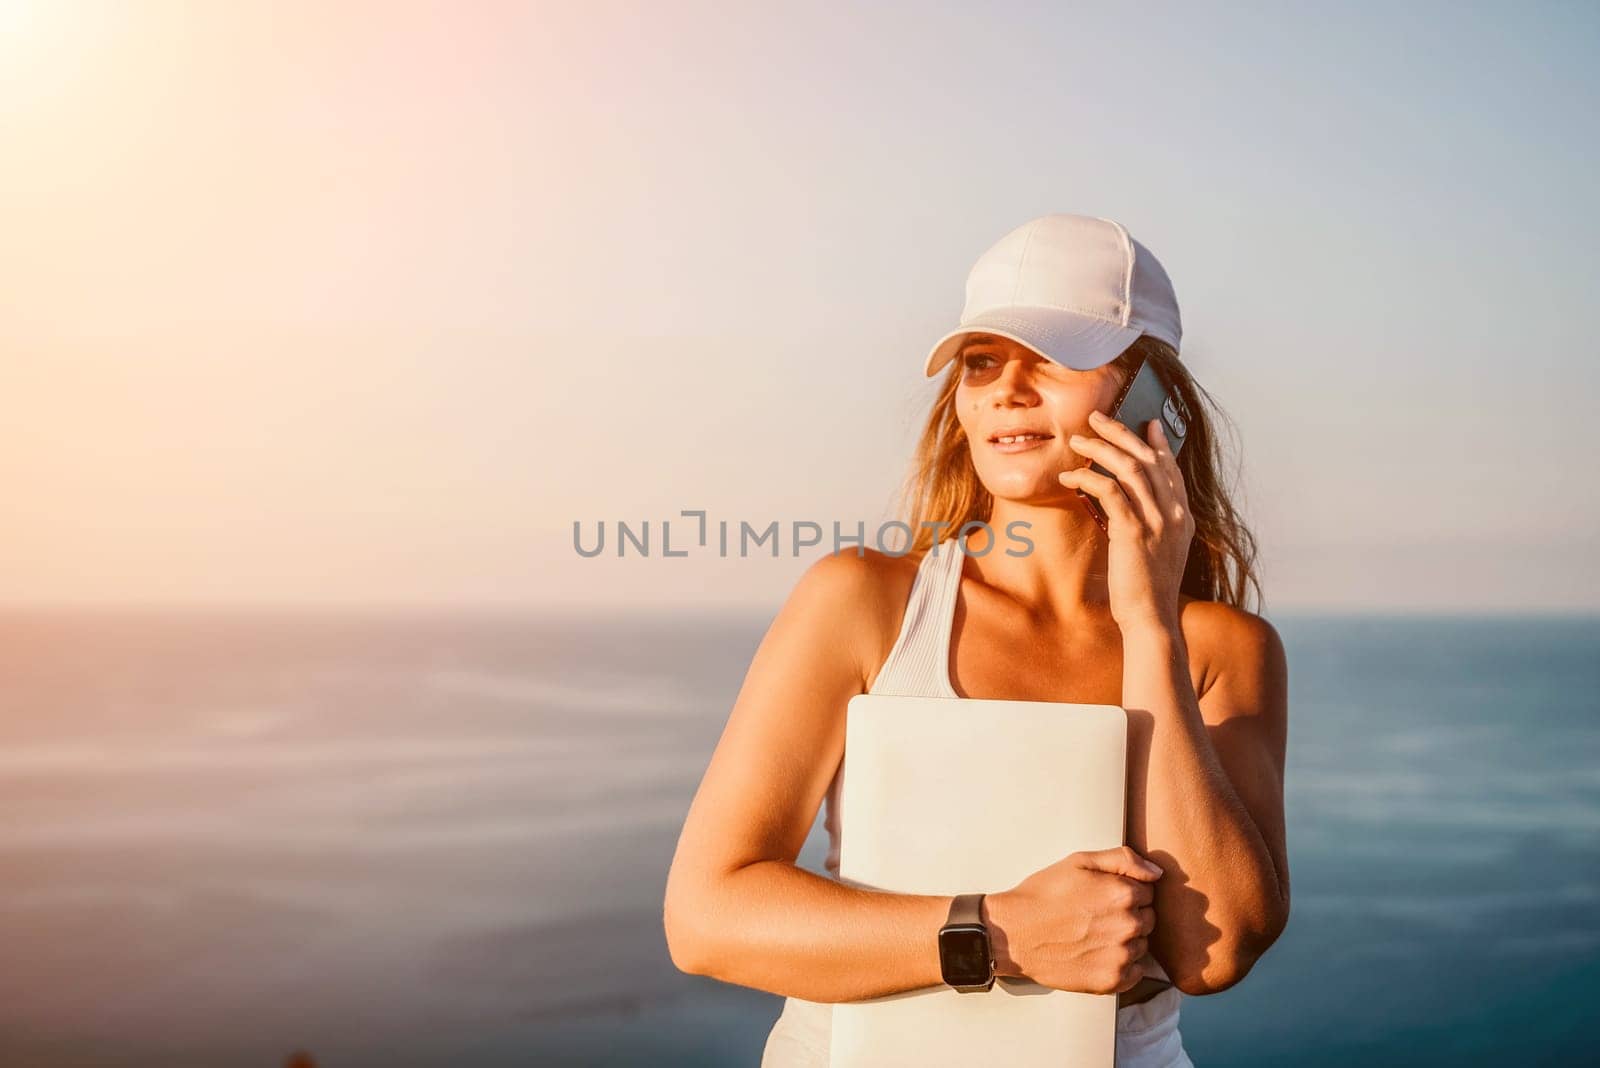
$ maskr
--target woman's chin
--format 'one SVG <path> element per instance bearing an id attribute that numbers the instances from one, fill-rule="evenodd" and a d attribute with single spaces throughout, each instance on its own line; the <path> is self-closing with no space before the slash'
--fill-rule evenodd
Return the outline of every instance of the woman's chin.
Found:
<path id="1" fill-rule="evenodd" d="M 985 480 L 985 487 L 994 499 L 1032 506 L 1063 506 L 1077 503 L 1077 495 L 1073 489 L 1063 485 L 1055 478 L 1033 477 L 1005 477 L 992 481 Z"/>

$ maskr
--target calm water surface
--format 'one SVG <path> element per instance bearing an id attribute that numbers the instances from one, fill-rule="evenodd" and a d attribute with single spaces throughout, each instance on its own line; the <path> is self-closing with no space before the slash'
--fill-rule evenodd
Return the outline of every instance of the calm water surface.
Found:
<path id="1" fill-rule="evenodd" d="M 754 1065 L 782 999 L 676 972 L 659 929 L 663 884 L 682 819 L 768 618 L 559 620 L 534 618 L 13 613 L 0 621 L 0 947 L 0 1063 L 40 1065 L 278 1065 L 298 1047 L 326 1068 L 347 1066 L 583 1064 Z M 1274 618 L 1289 648 L 1292 704 L 1287 782 L 1294 909 L 1289 931 L 1239 987 L 1183 1004 L 1182 1033 L 1197 1065 L 1576 1064 L 1593 1055 L 1581 1031 L 1600 985 L 1600 620 L 1506 618 L 1487 620 Z M 826 843 L 818 821 L 800 862 L 820 872 Z"/>

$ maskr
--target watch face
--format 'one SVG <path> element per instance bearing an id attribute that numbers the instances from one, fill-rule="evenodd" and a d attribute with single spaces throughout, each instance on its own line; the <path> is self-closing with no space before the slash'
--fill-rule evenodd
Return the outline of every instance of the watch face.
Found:
<path id="1" fill-rule="evenodd" d="M 951 985 L 979 985 L 987 982 L 990 976 L 990 961 L 988 939 L 984 928 L 976 926 L 952 926 L 941 929 L 939 941 L 941 967 L 945 982 Z"/>

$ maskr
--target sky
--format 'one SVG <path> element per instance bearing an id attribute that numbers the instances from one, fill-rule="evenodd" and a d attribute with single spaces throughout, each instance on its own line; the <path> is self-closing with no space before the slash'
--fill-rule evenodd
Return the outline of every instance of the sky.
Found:
<path id="1" fill-rule="evenodd" d="M 969 267 L 998 237 L 1035 216 L 1061 210 L 1118 219 L 1163 261 L 1183 307 L 1185 360 L 1234 425 L 1240 509 L 1259 542 L 1266 612 L 1595 611 L 1600 605 L 1600 449 L 1588 403 L 1600 386 L 1590 313 L 1597 284 L 1600 13 L 1590 5 L 884 5 L 192 3 L 0 0 L 0 552 L 0 601 L 11 604 L 468 606 L 576 610 L 774 607 L 824 545 L 769 558 L 660 555 L 661 523 L 686 546 L 698 509 L 716 523 L 879 525 L 891 511 L 936 384 L 920 372 L 930 344 L 958 322 Z M 580 557 L 572 534 L 624 522 L 652 527 L 652 555 Z"/>

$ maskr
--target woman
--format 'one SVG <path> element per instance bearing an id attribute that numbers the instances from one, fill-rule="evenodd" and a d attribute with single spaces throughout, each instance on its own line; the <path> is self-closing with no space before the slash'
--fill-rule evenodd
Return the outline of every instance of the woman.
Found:
<path id="1" fill-rule="evenodd" d="M 839 883 L 838 793 L 847 699 L 863 692 L 1122 705 L 1130 717 L 1126 847 L 1069 856 L 981 903 L 1000 975 L 1024 976 L 1053 988 L 1118 994 L 1116 1061 L 1123 1068 L 1190 1065 L 1177 1028 L 1181 996 L 1212 994 L 1238 983 L 1285 928 L 1290 905 L 1282 794 L 1287 715 L 1287 660 L 1274 627 L 1242 607 L 1255 547 L 1217 478 L 1221 457 L 1202 390 L 1179 361 L 1180 319 L 1171 283 L 1155 257 L 1115 222 L 1059 213 L 1034 220 L 1004 237 L 973 266 L 960 326 L 933 347 L 925 374 L 950 366 L 923 432 L 908 496 L 914 539 L 902 556 L 872 550 L 823 556 L 804 573 L 759 646 L 681 833 L 667 886 L 664 920 L 671 955 L 679 969 L 787 996 L 765 1048 L 764 1067 L 827 1064 L 830 1004 L 941 984 L 936 938 L 953 897 L 881 893 Z M 1179 460 L 1156 419 L 1139 434 L 1105 416 L 1124 381 L 1147 359 L 1188 410 Z M 794 864 L 825 798 L 830 844 L 827 879 Z M 1104 532 L 1085 505 L 1090 497 L 1104 510 Z"/>

